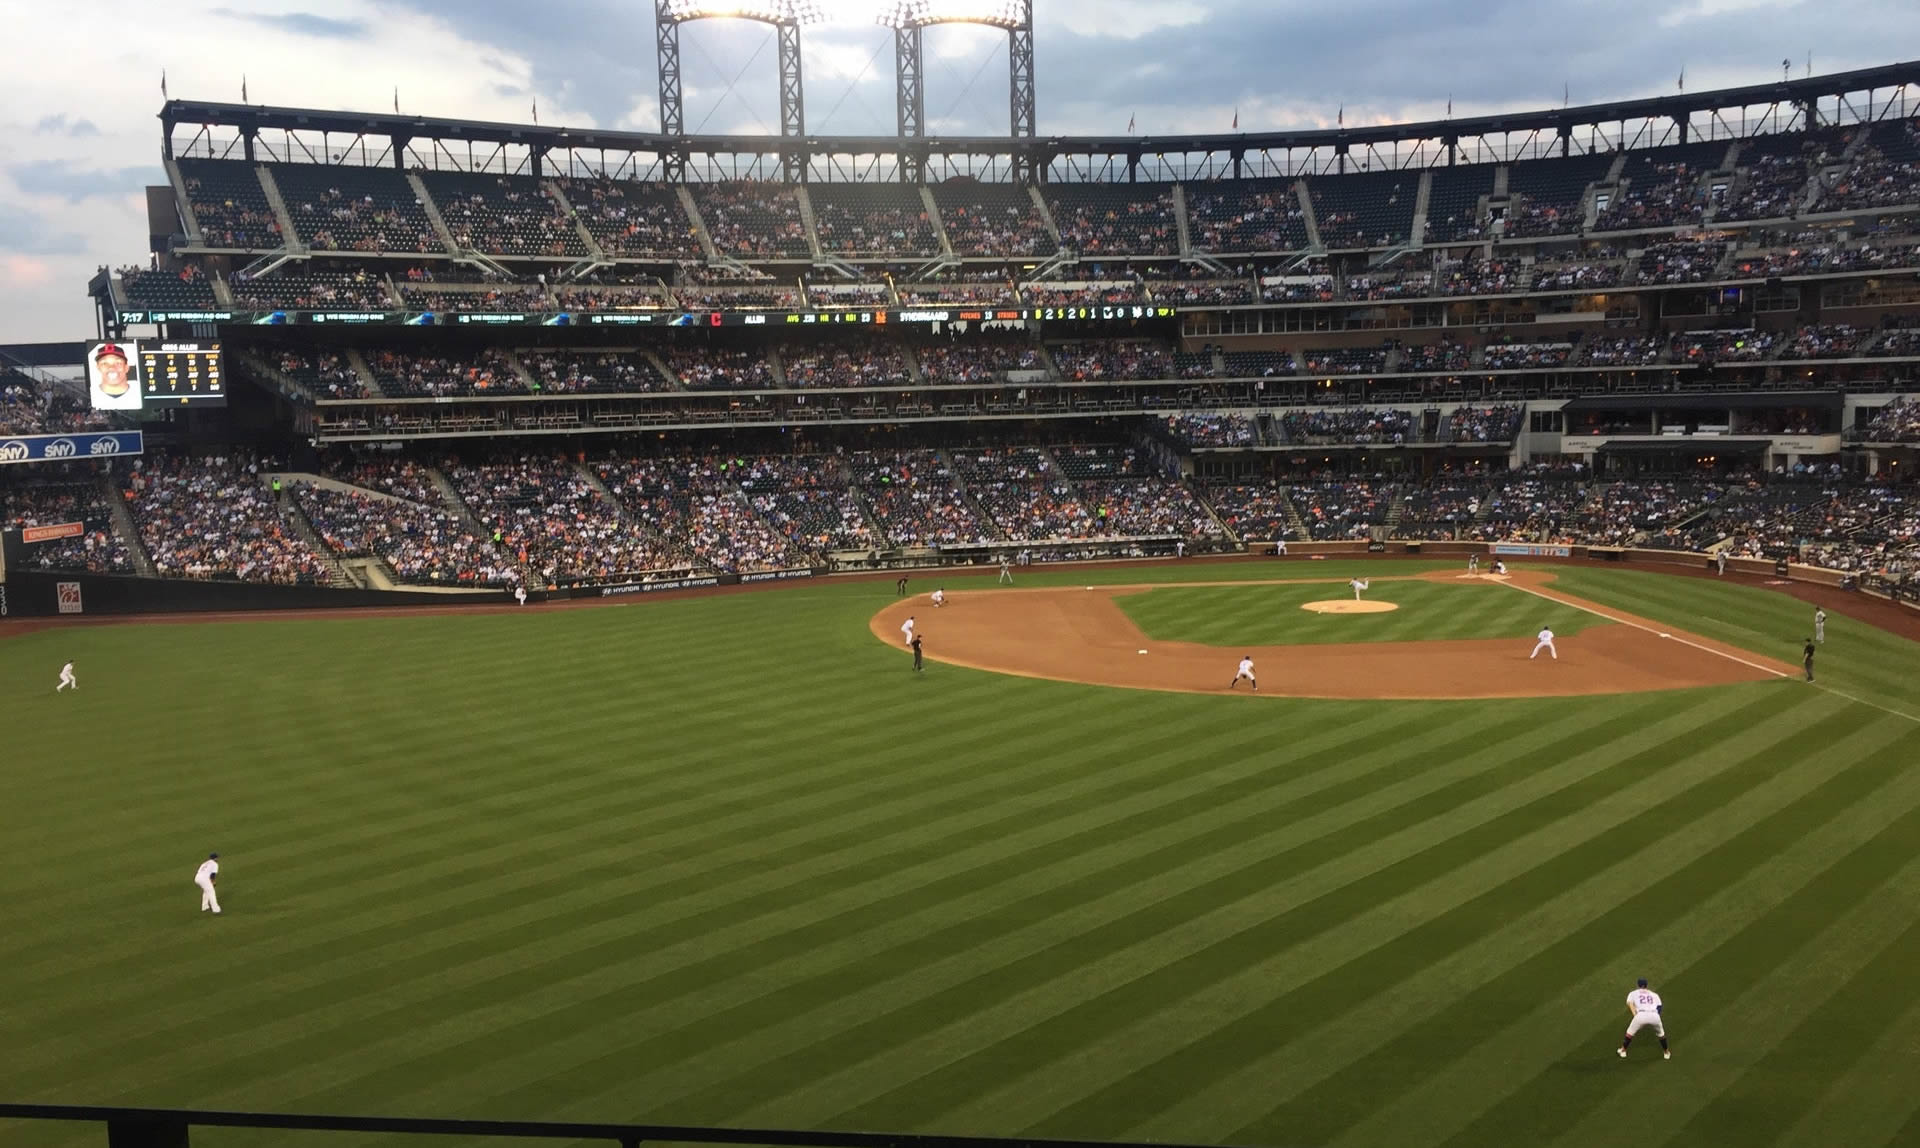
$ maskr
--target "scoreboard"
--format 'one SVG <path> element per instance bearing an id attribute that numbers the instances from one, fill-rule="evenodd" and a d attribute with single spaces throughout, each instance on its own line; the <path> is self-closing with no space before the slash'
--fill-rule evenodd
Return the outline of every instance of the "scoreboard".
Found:
<path id="1" fill-rule="evenodd" d="M 157 342 L 140 344 L 138 350 L 144 407 L 149 409 L 167 406 L 226 406 L 221 342 Z"/>

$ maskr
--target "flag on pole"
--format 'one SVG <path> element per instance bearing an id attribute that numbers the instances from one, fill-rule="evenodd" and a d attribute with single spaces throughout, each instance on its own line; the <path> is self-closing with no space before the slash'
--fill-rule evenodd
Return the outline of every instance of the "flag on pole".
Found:
<path id="1" fill-rule="evenodd" d="M 1446 106 L 1446 117 L 1450 119 L 1453 113 L 1453 99 L 1450 93 Z"/>
<path id="2" fill-rule="evenodd" d="M 1806 76 L 1811 77 L 1813 70 L 1813 53 L 1809 50 L 1806 61 Z"/>
<path id="3" fill-rule="evenodd" d="M 163 96 L 163 100 L 169 98 L 166 70 L 163 68 L 160 80 L 160 89 Z"/>
<path id="4" fill-rule="evenodd" d="M 1343 127 L 1344 125 L 1344 106 L 1342 103 L 1339 107 L 1337 114 L 1337 125 Z"/>
<path id="5" fill-rule="evenodd" d="M 1127 127 L 1127 133 L 1131 135 L 1135 130 L 1136 120 L 1134 115 L 1130 113 L 1130 116 Z"/>
<path id="6" fill-rule="evenodd" d="M 243 74 L 241 89 L 241 96 L 243 104 L 248 102 L 247 82 L 245 74 Z"/>
<path id="7" fill-rule="evenodd" d="M 1684 91 L 1684 81 L 1685 77 L 1684 66 L 1682 66 L 1677 79 L 1677 90 Z"/>
<path id="8" fill-rule="evenodd" d="M 1239 126 L 1239 120 L 1238 109 L 1235 107 L 1232 120 L 1232 130 L 1238 131 Z"/>
<path id="9" fill-rule="evenodd" d="M 398 96 L 398 89 L 396 84 L 393 91 L 393 110 L 396 115 L 400 114 L 400 108 Z"/>
<path id="10" fill-rule="evenodd" d="M 1570 106 L 1570 84 L 1563 82 L 1563 108 Z"/>
<path id="11" fill-rule="evenodd" d="M 538 123 L 538 117 L 537 96 L 532 99 L 531 111 L 532 121 L 536 126 Z"/>

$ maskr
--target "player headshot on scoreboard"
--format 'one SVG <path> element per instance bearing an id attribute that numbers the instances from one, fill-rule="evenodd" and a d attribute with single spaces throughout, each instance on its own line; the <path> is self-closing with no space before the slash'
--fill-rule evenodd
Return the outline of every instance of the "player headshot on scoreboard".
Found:
<path id="1" fill-rule="evenodd" d="M 88 364 L 91 404 L 95 410 L 137 410 L 142 408 L 142 396 L 138 378 L 137 351 L 130 347 L 124 348 L 114 343 L 101 343 L 90 352 Z"/>

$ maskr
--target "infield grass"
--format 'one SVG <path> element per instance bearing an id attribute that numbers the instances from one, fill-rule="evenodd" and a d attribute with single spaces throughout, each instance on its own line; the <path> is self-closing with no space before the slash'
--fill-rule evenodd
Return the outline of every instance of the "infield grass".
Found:
<path id="1" fill-rule="evenodd" d="M 1116 598 L 1118 605 L 1150 639 L 1228 646 L 1253 646 L 1461 639 L 1510 639 L 1529 643 L 1543 626 L 1567 637 L 1606 621 L 1592 613 L 1486 582 L 1438 583 L 1396 579 L 1372 581 L 1365 600 L 1393 604 L 1398 608 L 1380 613 L 1331 614 L 1307 611 L 1307 603 L 1353 598 L 1345 582 L 1302 584 L 1196 586 L 1162 588 Z"/>
<path id="2" fill-rule="evenodd" d="M 5 722 L 0 882 L 0 1095 L 9 1100 L 420 1115 L 625 1120 L 1303 1145 L 1900 1145 L 1920 1140 L 1920 977 L 1920 688 L 1915 645 L 1835 616 L 1815 687 L 1789 681 L 1609 698 L 1388 703 L 1268 700 L 1110 690 L 932 665 L 919 677 L 865 623 L 894 593 L 889 583 L 833 583 L 604 609 L 75 629 L 0 640 Z M 1792 661 L 1811 607 L 1755 588 L 1599 568 L 1559 570 L 1570 592 Z M 1214 564 L 1017 573 L 1022 585 L 1412 572 L 1400 563 Z M 1634 976 L 1663 992 L 1676 1057 L 1614 1057 Z M 209 848 L 222 851 L 224 916 L 200 916 L 190 873 Z M 98 1130 L 0 1123 L 0 1145 L 98 1144 Z M 990 574 L 914 578 L 913 590 L 990 588 Z M 247 1148 L 290 1140 L 225 1131 L 194 1142 Z M 84 692 L 54 696 L 57 667 L 71 659 Z"/>

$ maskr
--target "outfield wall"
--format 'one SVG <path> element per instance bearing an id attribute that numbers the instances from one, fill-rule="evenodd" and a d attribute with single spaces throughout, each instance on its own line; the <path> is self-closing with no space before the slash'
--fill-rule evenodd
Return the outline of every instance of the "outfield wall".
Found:
<path id="1" fill-rule="evenodd" d="M 150 614 L 205 612 L 294 610 L 338 607 L 445 606 L 464 601 L 493 604 L 512 600 L 506 592 L 456 597 L 436 593 L 274 585 L 223 580 L 171 579 L 69 572 L 26 571 L 15 567 L 9 572 L 3 586 L 6 616 L 27 617 Z"/>

